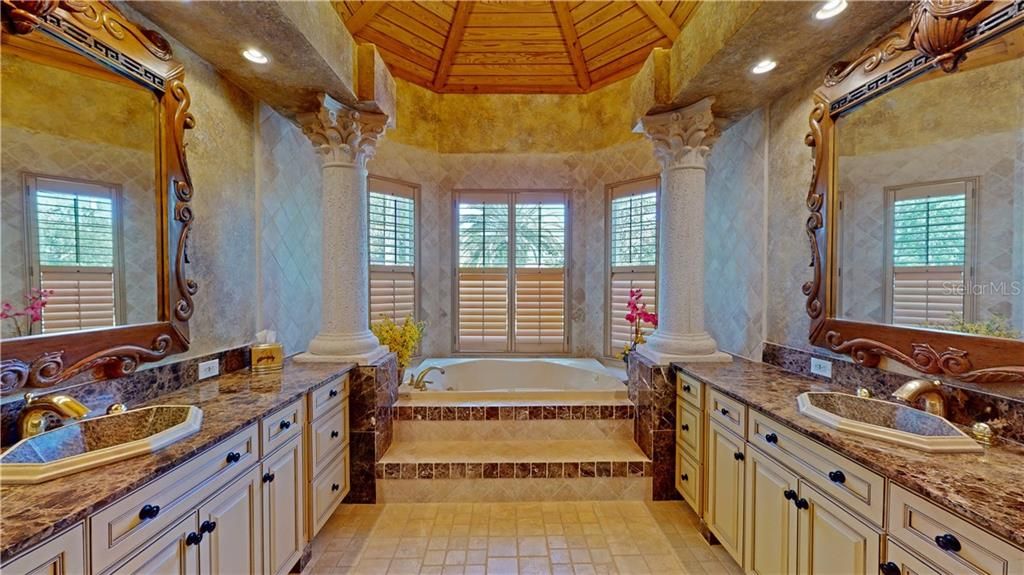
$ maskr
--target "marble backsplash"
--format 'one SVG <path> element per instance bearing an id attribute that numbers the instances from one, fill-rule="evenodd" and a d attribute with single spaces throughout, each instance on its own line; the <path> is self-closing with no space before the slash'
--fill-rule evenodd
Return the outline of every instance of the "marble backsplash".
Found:
<path id="1" fill-rule="evenodd" d="M 944 381 L 947 385 L 945 395 L 949 420 L 963 426 L 969 426 L 976 422 L 984 422 L 990 425 L 998 438 L 1024 443 L 1024 384 L 979 385 L 953 381 Z M 807 351 L 765 342 L 762 357 L 764 362 L 798 374 L 818 379 L 827 380 L 810 372 L 810 359 L 814 357 L 832 361 L 832 382 L 853 392 L 860 387 L 868 388 L 875 398 L 890 399 L 893 392 L 906 382 L 921 376 L 908 375 L 862 366 L 826 353 L 811 353 Z"/>
<path id="2" fill-rule="evenodd" d="M 249 346 L 244 346 L 221 352 L 165 364 L 142 370 L 120 378 L 96 382 L 83 383 L 72 387 L 60 387 L 22 390 L 40 395 L 51 395 L 57 393 L 71 396 L 86 406 L 95 414 L 102 414 L 113 403 L 123 403 L 130 407 L 148 401 L 165 394 L 188 387 L 198 382 L 198 368 L 200 363 L 214 359 L 219 360 L 219 375 L 248 368 L 250 364 Z M 25 403 L 23 395 L 5 397 L 0 408 L 0 442 L 4 447 L 14 444 L 19 438 L 17 419 Z"/>

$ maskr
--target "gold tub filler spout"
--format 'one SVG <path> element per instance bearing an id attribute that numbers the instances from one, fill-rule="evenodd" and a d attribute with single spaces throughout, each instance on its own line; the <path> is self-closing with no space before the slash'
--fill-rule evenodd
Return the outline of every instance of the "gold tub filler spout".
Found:
<path id="1" fill-rule="evenodd" d="M 410 373 L 410 376 L 408 384 L 414 389 L 418 391 L 426 391 L 427 385 L 434 382 L 425 379 L 427 375 L 432 371 L 439 371 L 443 376 L 446 372 L 443 368 L 432 366 L 420 372 L 414 378 Z"/>

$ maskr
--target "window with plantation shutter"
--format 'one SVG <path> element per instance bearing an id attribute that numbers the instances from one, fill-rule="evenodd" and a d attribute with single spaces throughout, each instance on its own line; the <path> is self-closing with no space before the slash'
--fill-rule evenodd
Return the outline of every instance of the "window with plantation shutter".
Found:
<path id="1" fill-rule="evenodd" d="M 609 207 L 608 226 L 609 248 L 609 285 L 607 335 L 607 355 L 612 356 L 619 354 L 632 340 L 632 327 L 624 320 L 630 289 L 643 289 L 643 301 L 651 312 L 656 311 L 657 257 L 657 210 L 659 178 L 655 176 L 609 186 Z"/>
<path id="2" fill-rule="evenodd" d="M 411 184 L 370 176 L 368 180 L 369 196 L 369 246 L 370 272 L 370 318 L 372 322 L 380 321 L 386 317 L 401 325 L 409 316 L 415 318 L 417 314 L 416 287 L 416 205 L 417 187 Z"/>
<path id="3" fill-rule="evenodd" d="M 119 323 L 119 252 L 118 193 L 115 187 L 93 183 L 30 175 L 27 179 L 28 186 L 34 269 L 34 282 L 41 290 L 54 290 L 42 314 L 42 333 L 52 333 L 113 326 Z"/>
<path id="4" fill-rule="evenodd" d="M 565 192 L 460 192 L 456 206 L 458 269 L 456 350 L 463 352 L 566 352 L 568 340 L 565 323 L 567 202 Z"/>
<path id="5" fill-rule="evenodd" d="M 890 231 L 891 260 L 888 266 L 891 270 L 888 292 L 890 322 L 902 325 L 942 325 L 950 323 L 956 316 L 964 317 L 970 315 L 964 287 L 970 272 L 969 243 L 974 183 L 967 180 L 932 184 L 924 184 L 890 189 Z"/>

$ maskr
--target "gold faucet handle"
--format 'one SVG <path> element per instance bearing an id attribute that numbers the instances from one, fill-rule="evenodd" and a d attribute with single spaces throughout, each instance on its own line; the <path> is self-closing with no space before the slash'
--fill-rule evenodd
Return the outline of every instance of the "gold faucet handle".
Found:
<path id="1" fill-rule="evenodd" d="M 122 403 L 114 403 L 107 407 L 106 414 L 117 414 L 126 412 L 128 409 L 126 405 Z"/>

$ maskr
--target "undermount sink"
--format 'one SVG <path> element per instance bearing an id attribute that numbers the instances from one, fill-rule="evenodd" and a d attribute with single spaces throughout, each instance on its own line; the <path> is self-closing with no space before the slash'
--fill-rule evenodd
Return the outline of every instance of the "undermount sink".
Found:
<path id="1" fill-rule="evenodd" d="M 195 406 L 165 405 L 148 407 L 79 421 L 21 440 L 0 456 L 0 480 L 6 484 L 35 484 L 143 454 L 154 452 L 199 431 L 202 420 L 202 410 Z"/>
<path id="2" fill-rule="evenodd" d="M 801 413 L 837 430 L 882 440 L 932 453 L 979 453 L 985 451 L 978 443 L 944 418 L 904 405 L 886 401 L 839 393 L 823 392 L 806 392 L 798 396 L 798 406 Z"/>

